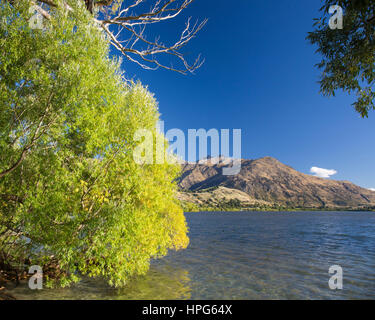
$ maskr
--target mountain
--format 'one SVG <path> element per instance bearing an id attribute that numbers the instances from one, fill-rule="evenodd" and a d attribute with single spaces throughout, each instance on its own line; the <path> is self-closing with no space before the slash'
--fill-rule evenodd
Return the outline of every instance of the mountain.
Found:
<path id="1" fill-rule="evenodd" d="M 241 160 L 241 172 L 234 176 L 223 176 L 222 168 L 228 166 L 222 158 L 218 163 L 209 159 L 204 163 L 187 163 L 182 166 L 182 174 L 179 180 L 179 185 L 183 191 L 179 197 L 183 202 L 189 202 L 201 207 L 223 207 L 233 205 L 240 207 L 268 207 L 324 209 L 356 209 L 375 208 L 375 192 L 355 185 L 347 181 L 339 181 L 324 179 L 301 173 L 271 157 L 266 157 L 255 160 Z"/>

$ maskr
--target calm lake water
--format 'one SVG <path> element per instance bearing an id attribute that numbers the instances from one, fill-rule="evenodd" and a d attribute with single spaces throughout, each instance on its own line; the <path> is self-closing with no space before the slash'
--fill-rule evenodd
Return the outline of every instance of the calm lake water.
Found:
<path id="1" fill-rule="evenodd" d="M 85 280 L 71 288 L 67 289 L 32 291 L 23 284 L 10 292 L 20 299 L 375 299 L 375 213 L 315 212 L 302 212 L 300 213 L 202 213 L 186 214 L 190 230 L 190 245 L 187 250 L 171 253 L 166 257 L 153 263 L 149 273 L 145 276 L 132 280 L 126 288 L 114 289 L 97 280 Z M 331 265 L 340 265 L 344 272 L 344 290 L 336 291 L 330 290 L 328 284 L 329 276 L 328 271 Z"/>

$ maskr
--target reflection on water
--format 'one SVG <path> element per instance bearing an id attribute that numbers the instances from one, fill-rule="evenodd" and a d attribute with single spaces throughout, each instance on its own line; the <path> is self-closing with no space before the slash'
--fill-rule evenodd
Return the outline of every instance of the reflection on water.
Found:
<path id="1" fill-rule="evenodd" d="M 149 273 L 145 276 L 134 279 L 124 288 L 118 289 L 109 288 L 103 281 L 85 280 L 69 289 L 31 291 L 23 285 L 10 292 L 18 298 L 23 299 L 170 299 L 375 299 L 375 213 L 317 213 L 302 212 L 300 213 L 212 213 L 186 214 L 190 230 L 190 246 L 186 251 L 172 252 L 166 257 L 153 263 Z M 341 265 L 344 270 L 344 291 L 331 291 L 328 286 L 328 268 L 333 265 Z"/>
<path id="2" fill-rule="evenodd" d="M 87 278 L 70 288 L 60 289 L 46 289 L 38 291 L 31 291 L 25 282 L 10 292 L 19 299 L 101 299 L 124 300 L 167 300 L 190 299 L 189 276 L 186 270 L 165 265 L 162 268 L 158 265 L 153 265 L 147 275 L 138 277 L 130 282 L 125 288 L 116 289 L 108 286 L 104 281 L 91 279 Z"/>

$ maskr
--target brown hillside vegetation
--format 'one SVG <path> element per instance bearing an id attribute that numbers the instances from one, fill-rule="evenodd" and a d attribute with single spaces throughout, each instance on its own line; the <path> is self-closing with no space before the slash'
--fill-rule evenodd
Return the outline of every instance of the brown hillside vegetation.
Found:
<path id="1" fill-rule="evenodd" d="M 209 161 L 205 164 L 199 163 L 190 163 L 183 165 L 183 172 L 179 182 L 180 187 L 191 195 L 185 196 L 180 196 L 183 200 L 197 203 L 203 199 L 207 200 L 207 192 L 201 192 L 207 189 L 212 190 L 221 187 L 218 191 L 209 191 L 213 202 L 220 201 L 224 198 L 229 199 L 238 198 L 241 202 L 248 203 L 260 202 L 273 204 L 287 207 L 302 208 L 362 208 L 375 206 L 375 192 L 359 187 L 348 181 L 339 181 L 324 179 L 301 173 L 271 157 L 267 157 L 255 160 L 242 160 L 242 165 L 240 173 L 234 176 L 223 176 L 222 169 L 227 165 L 222 162 L 214 164 Z M 197 195 L 198 190 L 201 200 Z"/>

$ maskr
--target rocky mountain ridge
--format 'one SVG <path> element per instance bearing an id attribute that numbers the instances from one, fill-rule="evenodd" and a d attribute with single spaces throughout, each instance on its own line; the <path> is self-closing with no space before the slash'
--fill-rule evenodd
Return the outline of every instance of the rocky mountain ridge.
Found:
<path id="1" fill-rule="evenodd" d="M 261 205 L 266 206 L 279 206 L 287 208 L 306 208 L 317 209 L 322 208 L 326 209 L 341 208 L 375 208 L 375 192 L 358 186 L 348 181 L 338 181 L 320 178 L 299 172 L 292 168 L 271 157 L 266 157 L 255 160 L 241 160 L 241 170 L 239 174 L 232 176 L 226 176 L 222 174 L 222 169 L 228 166 L 227 162 L 222 159 L 208 160 L 195 163 L 187 163 L 182 165 L 182 174 L 179 180 L 179 185 L 182 191 L 179 199 L 199 205 L 214 205 L 227 202 L 237 203 L 241 207 L 248 207 Z"/>

